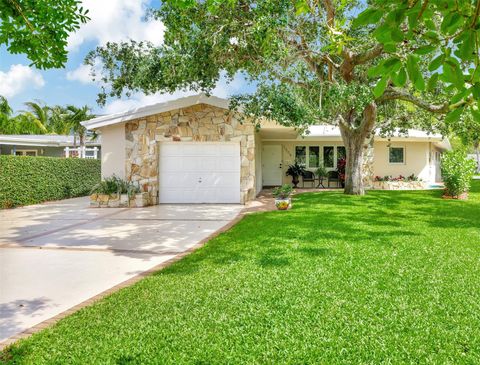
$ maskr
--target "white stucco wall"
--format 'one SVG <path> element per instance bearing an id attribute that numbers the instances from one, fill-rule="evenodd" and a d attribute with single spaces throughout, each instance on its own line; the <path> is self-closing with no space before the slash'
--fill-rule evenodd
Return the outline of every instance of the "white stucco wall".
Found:
<path id="1" fill-rule="evenodd" d="M 110 176 L 114 174 L 121 178 L 125 178 L 125 125 L 121 123 L 102 128 L 100 129 L 102 136 L 102 163 L 101 168 L 102 178 Z"/>
<path id="2" fill-rule="evenodd" d="M 430 152 L 432 148 L 431 143 L 427 142 L 398 142 L 378 141 L 374 143 L 374 176 L 384 176 L 389 175 L 396 177 L 400 175 L 407 176 L 414 174 L 423 180 L 429 182 L 435 182 L 435 166 L 430 163 Z M 405 160 L 403 164 L 393 164 L 389 163 L 389 146 L 394 147 L 404 147 L 404 158 Z"/>

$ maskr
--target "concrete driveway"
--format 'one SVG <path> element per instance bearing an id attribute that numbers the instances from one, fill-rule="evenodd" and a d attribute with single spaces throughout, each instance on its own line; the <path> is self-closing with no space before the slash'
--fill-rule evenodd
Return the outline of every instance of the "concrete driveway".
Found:
<path id="1" fill-rule="evenodd" d="M 242 210 L 242 205 L 161 205 L 152 207 L 131 209 L 121 208 L 100 209 L 88 207 L 89 198 L 77 198 L 57 202 L 0 211 L 0 342 L 10 337 L 18 334 L 166 261 L 187 250 L 233 220 Z"/>

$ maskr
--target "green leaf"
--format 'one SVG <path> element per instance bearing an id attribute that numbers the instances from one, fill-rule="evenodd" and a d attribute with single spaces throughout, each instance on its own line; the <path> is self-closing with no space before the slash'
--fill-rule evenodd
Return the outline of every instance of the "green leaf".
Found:
<path id="1" fill-rule="evenodd" d="M 385 70 L 385 72 L 395 72 L 399 70 L 402 64 L 400 60 L 399 59 L 395 57 L 392 57 L 388 59 L 383 63 L 383 67 Z"/>
<path id="2" fill-rule="evenodd" d="M 435 50 L 436 50 L 437 47 L 432 45 L 426 45 L 428 46 L 423 46 L 415 50 L 414 53 L 420 55 L 424 55 L 429 54 Z"/>
<path id="3" fill-rule="evenodd" d="M 296 15 L 305 14 L 310 12 L 310 9 L 306 0 L 296 0 L 295 3 Z"/>
<path id="4" fill-rule="evenodd" d="M 428 82 L 427 87 L 428 91 L 433 91 L 437 85 L 439 76 L 438 73 L 434 73 L 430 78 Z"/>
<path id="5" fill-rule="evenodd" d="M 352 25 L 355 28 L 364 25 L 377 23 L 382 17 L 384 12 L 380 11 L 382 10 L 369 8 L 362 12 L 353 20 Z"/>
<path id="6" fill-rule="evenodd" d="M 383 95 L 384 91 L 385 91 L 388 79 L 388 78 L 386 75 L 379 80 L 373 90 L 373 93 L 376 99 Z"/>
<path id="7" fill-rule="evenodd" d="M 394 77 L 393 81 L 395 85 L 401 87 L 405 85 L 407 80 L 407 74 L 405 70 L 406 69 L 402 67 L 399 71 Z"/>
<path id="8" fill-rule="evenodd" d="M 417 90 L 422 91 L 425 89 L 425 82 L 421 73 L 418 64 L 417 59 L 414 55 L 409 55 L 407 58 L 407 72 L 410 79 L 414 85 Z"/>
<path id="9" fill-rule="evenodd" d="M 453 110 L 448 113 L 445 118 L 445 122 L 448 123 L 456 121 L 459 119 L 463 112 L 464 107 L 460 107 L 458 108 Z"/>
<path id="10" fill-rule="evenodd" d="M 428 67 L 428 70 L 432 72 L 436 70 L 441 66 L 444 61 L 445 55 L 443 54 L 439 55 L 439 56 L 432 60 Z"/>
<path id="11" fill-rule="evenodd" d="M 385 52 L 389 53 L 393 53 L 397 51 L 396 44 L 394 43 L 386 43 L 385 42 L 384 47 Z"/>
<path id="12" fill-rule="evenodd" d="M 480 100 L 480 82 L 476 82 L 472 87 L 472 93 L 473 97 L 477 100 Z"/>
<path id="13" fill-rule="evenodd" d="M 391 39 L 397 42 L 402 42 L 404 39 L 404 33 L 402 33 L 398 28 L 394 28 L 392 29 L 391 30 Z"/>
<path id="14" fill-rule="evenodd" d="M 464 21 L 463 18 L 458 12 L 454 11 L 446 15 L 443 20 L 441 24 L 441 31 L 448 34 L 452 34 L 458 29 L 459 29 Z"/>
<path id="15" fill-rule="evenodd" d="M 458 56 L 463 60 L 469 60 L 474 58 L 475 56 L 475 31 L 471 30 L 464 33 L 465 35 L 459 47 L 458 52 Z"/>

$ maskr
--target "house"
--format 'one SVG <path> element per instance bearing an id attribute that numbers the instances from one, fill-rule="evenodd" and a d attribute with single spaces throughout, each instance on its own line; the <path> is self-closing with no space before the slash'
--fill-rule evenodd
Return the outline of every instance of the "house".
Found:
<path id="1" fill-rule="evenodd" d="M 314 172 L 321 162 L 329 170 L 336 169 L 337 159 L 346 153 L 338 128 L 328 126 L 312 126 L 308 134 L 301 137 L 294 128 L 284 127 L 272 122 L 266 123 L 257 131 L 252 124 L 240 122 L 239 115 L 228 112 L 228 100 L 201 94 L 92 119 L 83 123 L 85 127 L 99 131 L 102 136 L 102 175 L 106 177 L 113 174 L 137 183 L 143 190 L 149 192 L 156 203 L 244 203 L 255 198 L 263 187 L 278 185 L 292 181 L 285 174 L 287 167 L 296 160 L 304 161 L 307 167 Z M 365 181 L 370 186 L 375 175 L 407 176 L 413 174 L 430 183 L 440 180 L 439 161 L 442 151 L 450 148 L 449 143 L 440 136 L 412 130 L 407 137 L 396 136 L 389 139 L 376 137 L 372 147 L 366 152 Z"/>
<path id="2" fill-rule="evenodd" d="M 77 157 L 81 152 L 75 145 L 74 136 L 70 135 L 0 135 L 0 155 L 34 156 L 57 157 Z M 85 158 L 99 158 L 101 142 L 100 138 L 94 139 L 87 136 L 85 154 Z M 77 139 L 77 145 L 78 147 L 78 137 Z"/>

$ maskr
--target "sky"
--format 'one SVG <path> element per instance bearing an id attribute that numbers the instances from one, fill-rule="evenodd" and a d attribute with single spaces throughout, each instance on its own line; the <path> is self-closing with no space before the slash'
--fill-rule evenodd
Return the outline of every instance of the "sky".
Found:
<path id="1" fill-rule="evenodd" d="M 139 41 L 147 40 L 157 45 L 162 44 L 165 27 L 161 22 L 152 20 L 147 22 L 144 18 L 148 6 L 158 6 L 158 0 L 83 0 L 83 7 L 89 9 L 90 21 L 82 26 L 78 31 L 70 35 L 68 43 L 69 58 L 64 69 L 40 70 L 29 66 L 30 62 L 24 55 L 15 55 L 9 54 L 5 47 L 0 47 L 0 94 L 6 97 L 14 110 L 19 111 L 25 108 L 24 103 L 28 101 L 39 100 L 49 105 L 63 105 L 72 104 L 78 106 L 88 105 L 96 114 L 109 114 L 194 94 L 188 91 L 179 91 L 173 94 L 165 94 L 145 95 L 141 93 L 137 93 L 128 98 L 117 99 L 113 98 L 109 99 L 104 107 L 97 106 L 96 98 L 100 88 L 89 78 L 89 67 L 83 65 L 83 61 L 88 52 L 109 41 L 113 42 L 124 41 L 131 39 Z M 228 85 L 225 80 L 221 79 L 212 94 L 223 98 L 252 89 L 242 77 L 238 76 Z"/>

